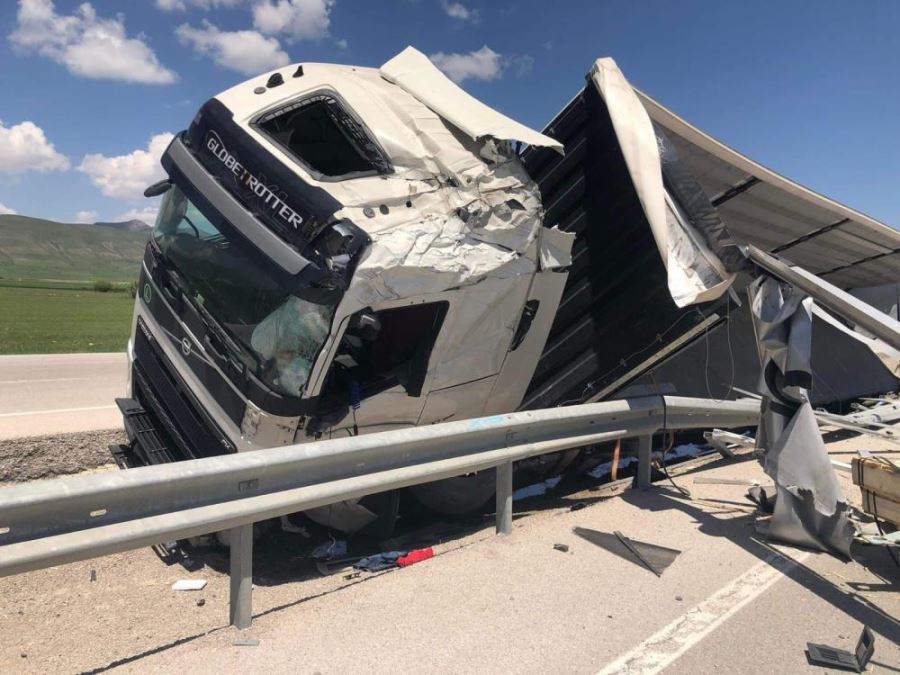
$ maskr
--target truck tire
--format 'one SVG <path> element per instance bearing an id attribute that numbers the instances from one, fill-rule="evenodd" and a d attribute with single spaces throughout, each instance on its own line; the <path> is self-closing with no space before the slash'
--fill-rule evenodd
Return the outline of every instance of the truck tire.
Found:
<path id="1" fill-rule="evenodd" d="M 417 501 L 431 510 L 444 515 L 464 515 L 472 513 L 484 506 L 495 494 L 496 478 L 494 469 L 479 472 L 414 486 L 409 489 Z"/>

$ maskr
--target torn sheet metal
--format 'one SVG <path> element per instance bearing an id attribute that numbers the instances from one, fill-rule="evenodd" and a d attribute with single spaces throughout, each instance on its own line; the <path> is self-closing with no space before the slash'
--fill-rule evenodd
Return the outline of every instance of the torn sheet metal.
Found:
<path id="1" fill-rule="evenodd" d="M 365 83 L 372 93 L 408 125 L 409 142 L 403 155 L 391 156 L 395 172 L 370 184 L 357 184 L 356 204 L 366 203 L 366 187 L 371 205 L 385 189 L 403 197 L 401 203 L 391 202 L 374 217 L 360 216 L 356 207 L 346 207 L 341 214 L 356 221 L 372 239 L 335 314 L 335 325 L 362 308 L 445 299 L 451 304 L 435 352 L 438 356 L 428 376 L 432 392 L 495 375 L 501 370 L 535 276 L 547 271 L 562 271 L 570 265 L 574 235 L 543 227 L 544 214 L 540 192 L 509 145 L 496 143 L 495 138 L 510 138 L 537 144 L 559 146 L 556 142 L 511 121 L 463 93 L 417 51 L 409 49 L 382 68 L 385 79 Z M 428 81 L 428 89 L 442 93 L 439 100 L 423 95 L 400 75 L 410 67 Z M 477 106 L 481 117 L 459 117 L 471 113 L 464 99 Z M 474 140 L 453 132 L 450 125 L 458 127 Z M 544 307 L 545 312 L 555 312 L 555 305 Z"/>
<path id="2" fill-rule="evenodd" d="M 659 142 L 652 122 L 643 105 L 613 59 L 603 58 L 596 61 L 591 72 L 591 79 L 606 103 L 627 166 L 668 273 L 668 285 L 673 298 L 679 307 L 715 299 L 721 296 L 733 282 L 734 275 L 728 272 L 665 189 L 663 179 Z"/>
<path id="3" fill-rule="evenodd" d="M 385 79 L 396 84 L 415 97 L 474 140 L 491 137 L 501 140 L 514 140 L 537 146 L 552 148 L 562 154 L 563 146 L 560 142 L 531 129 L 507 117 L 487 106 L 465 92 L 447 78 L 424 54 L 412 47 L 408 48 L 381 66 L 380 72 Z M 488 153 L 492 150 L 492 146 L 487 146 Z"/>
<path id="4" fill-rule="evenodd" d="M 831 464 L 806 392 L 812 381 L 810 365 L 812 309 L 812 301 L 797 290 L 764 275 L 752 283 L 748 290 L 762 369 L 759 390 L 763 396 L 762 419 L 757 439 L 765 472 L 774 479 L 777 489 L 775 509 L 768 533 L 768 537 L 797 545 L 849 555 L 855 529 L 849 518 L 850 508 L 843 495 Z"/>

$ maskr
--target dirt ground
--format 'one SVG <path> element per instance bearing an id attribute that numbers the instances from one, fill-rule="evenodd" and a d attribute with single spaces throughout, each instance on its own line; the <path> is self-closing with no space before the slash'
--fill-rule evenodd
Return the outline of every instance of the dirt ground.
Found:
<path id="1" fill-rule="evenodd" d="M 228 649 L 242 635 L 228 626 L 227 612 L 229 589 L 227 554 L 221 549 L 206 549 L 195 556 L 203 569 L 190 573 L 179 565 L 166 566 L 149 548 L 0 579 L 0 673 L 103 672 L 120 668 L 144 672 L 155 671 L 157 666 L 145 667 L 174 656 L 182 649 L 203 648 L 211 639 Z M 293 608 L 304 604 L 310 618 L 318 616 L 318 605 L 330 598 L 351 607 L 363 584 L 378 583 L 379 574 L 348 577 L 345 572 L 323 577 L 311 561 L 298 555 L 308 542 L 299 534 L 272 532 L 256 546 L 253 602 L 255 621 L 287 616 Z M 19 480 L 72 472 L 80 454 L 91 467 L 106 461 L 95 449 L 116 440 L 114 432 L 65 438 L 51 437 L 40 439 L 37 448 L 18 458 L 12 441 L 1 446 L 3 474 Z M 516 503 L 517 523 L 540 523 L 568 513 L 574 504 L 592 505 L 611 499 L 625 488 L 622 484 L 573 490 L 562 485 L 547 494 Z M 438 533 L 437 556 L 465 549 L 493 537 L 493 518 L 488 515 L 481 519 L 445 526 L 446 537 L 435 524 L 433 531 Z M 900 447 L 875 438 L 830 436 L 829 451 L 833 457 L 846 461 L 861 448 L 900 458 Z M 174 592 L 170 587 L 176 580 L 194 578 L 209 582 L 201 592 Z M 712 457 L 672 467 L 675 479 L 701 465 L 722 460 Z M 853 503 L 859 503 L 859 491 L 851 485 L 849 475 L 839 474 L 846 493 Z M 743 510 L 752 511 L 748 502 Z"/>

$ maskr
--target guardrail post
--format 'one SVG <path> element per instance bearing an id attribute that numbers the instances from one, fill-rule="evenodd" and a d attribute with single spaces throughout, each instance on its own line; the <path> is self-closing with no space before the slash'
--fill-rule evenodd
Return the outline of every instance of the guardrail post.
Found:
<path id="1" fill-rule="evenodd" d="M 252 616 L 252 572 L 253 550 L 253 524 L 249 524 L 229 529 L 230 557 L 230 624 L 239 629 L 250 628 Z"/>
<path id="2" fill-rule="evenodd" d="M 651 485 L 651 466 L 652 434 L 640 436 L 638 440 L 638 450 L 637 487 L 647 487 Z"/>
<path id="3" fill-rule="evenodd" d="M 513 495 L 513 465 L 512 461 L 496 466 L 496 532 L 499 534 L 510 534 L 512 531 Z"/>

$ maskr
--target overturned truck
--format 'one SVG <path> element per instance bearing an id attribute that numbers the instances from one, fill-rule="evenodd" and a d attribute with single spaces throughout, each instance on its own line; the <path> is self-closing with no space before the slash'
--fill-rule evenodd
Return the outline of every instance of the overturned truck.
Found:
<path id="1" fill-rule="evenodd" d="M 756 176 L 733 151 L 712 153 L 662 114 L 659 106 L 632 88 L 610 58 L 597 61 L 584 88 L 540 134 L 476 101 L 447 79 L 421 54 L 410 47 L 379 69 L 319 64 L 294 65 L 251 79 L 206 102 L 187 130 L 176 136 L 161 160 L 168 176 L 145 194 L 163 198 L 143 261 L 130 343 L 129 398 L 118 399 L 130 443 L 112 449 L 121 467 L 167 462 L 514 411 L 595 401 L 637 391 L 679 393 L 703 381 L 710 396 L 736 396 L 735 384 L 759 375 L 755 342 L 735 356 L 730 320 L 741 316 L 741 243 L 796 247 L 839 230 L 879 251 L 900 249 L 900 237 L 891 229 L 775 176 Z M 861 391 L 825 393 L 823 401 L 895 389 L 896 352 L 831 317 L 834 345 L 868 364 Z M 818 219 L 829 219 L 828 207 L 846 214 L 821 226 L 806 212 L 790 227 L 765 224 L 736 239 L 721 206 L 759 185 L 787 202 L 772 210 L 782 219 L 802 202 Z M 412 488 L 417 499 L 439 512 L 460 513 L 482 505 L 493 493 L 493 477 L 477 474 Z M 378 512 L 396 513 L 396 497 L 308 513 L 314 520 L 352 532 Z M 867 273 L 834 280 L 846 287 L 877 287 L 893 279 L 868 267 Z M 819 379 L 843 382 L 831 357 L 813 370 Z M 545 463 L 556 472 L 578 464 L 577 451 Z M 698 370 L 696 345 L 706 343 L 706 363 Z M 765 222 L 766 209 L 750 209 Z"/>

